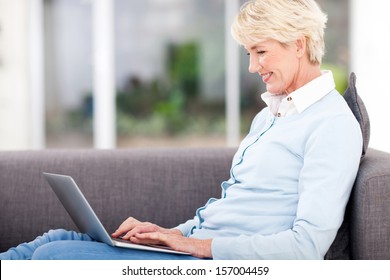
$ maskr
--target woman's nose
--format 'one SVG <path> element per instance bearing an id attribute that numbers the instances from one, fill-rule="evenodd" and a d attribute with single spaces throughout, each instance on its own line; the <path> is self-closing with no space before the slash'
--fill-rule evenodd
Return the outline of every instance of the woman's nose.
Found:
<path id="1" fill-rule="evenodd" d="M 251 73 L 257 73 L 260 67 L 260 66 L 257 60 L 252 58 L 253 57 L 250 57 L 248 71 Z"/>

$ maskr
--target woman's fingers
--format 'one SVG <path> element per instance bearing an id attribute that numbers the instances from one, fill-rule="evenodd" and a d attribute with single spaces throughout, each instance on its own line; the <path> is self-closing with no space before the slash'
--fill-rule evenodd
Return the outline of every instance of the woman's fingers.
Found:
<path id="1" fill-rule="evenodd" d="M 134 218 L 130 217 L 130 218 L 126 219 L 112 235 L 113 237 L 117 237 L 121 236 L 121 238 L 125 239 L 129 239 L 134 236 L 134 235 L 139 233 L 156 232 L 168 232 L 172 231 L 158 226 L 149 222 L 141 222 Z"/>
<path id="2" fill-rule="evenodd" d="M 129 239 L 137 234 L 153 232 L 158 232 L 160 229 L 157 225 L 149 223 L 143 223 L 136 226 L 127 232 L 123 237 L 123 239 Z"/>
<path id="3" fill-rule="evenodd" d="M 113 237 L 117 237 L 121 236 L 121 238 L 125 239 L 129 239 L 133 237 L 137 234 L 150 233 L 156 232 L 168 234 L 173 234 L 177 235 L 182 236 L 182 234 L 180 230 L 176 229 L 169 229 L 163 228 L 155 224 L 153 224 L 149 222 L 141 222 L 136 219 L 132 217 L 130 217 L 124 221 L 112 235 Z"/>
<path id="4" fill-rule="evenodd" d="M 132 217 L 130 217 L 124 221 L 112 235 L 114 237 L 118 237 L 128 232 L 137 226 L 141 224 L 141 222 L 136 219 Z"/>
<path id="5" fill-rule="evenodd" d="M 167 234 L 159 232 L 150 232 L 148 233 L 139 233 L 130 238 L 132 242 L 140 244 L 155 244 L 164 245 L 176 250 L 189 253 L 194 256 L 200 258 L 212 258 L 211 247 L 211 239 L 206 240 L 202 240 L 190 238 L 182 236 L 175 234 Z"/>
<path id="6" fill-rule="evenodd" d="M 131 237 L 130 240 L 135 243 L 146 244 L 162 244 L 167 245 L 168 237 L 170 235 L 159 232 L 148 232 L 146 233 L 138 233 Z"/>

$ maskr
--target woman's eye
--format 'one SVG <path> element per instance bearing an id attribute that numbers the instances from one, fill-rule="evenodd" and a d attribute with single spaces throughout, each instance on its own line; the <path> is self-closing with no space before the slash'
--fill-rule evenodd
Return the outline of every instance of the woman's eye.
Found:
<path id="1" fill-rule="evenodd" d="M 266 51 L 256 51 L 256 53 L 262 55 L 266 53 Z M 249 56 L 252 54 L 248 52 L 247 55 Z"/>

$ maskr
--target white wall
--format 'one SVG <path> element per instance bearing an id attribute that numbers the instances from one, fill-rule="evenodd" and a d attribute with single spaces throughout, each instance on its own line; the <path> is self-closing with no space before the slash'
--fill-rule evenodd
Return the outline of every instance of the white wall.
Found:
<path id="1" fill-rule="evenodd" d="M 355 72 L 357 76 L 357 86 L 358 92 L 366 105 L 370 117 L 371 131 L 370 147 L 385 151 L 390 152 L 390 114 L 389 106 L 390 104 L 390 88 L 387 83 L 390 79 L 390 18 L 389 14 L 390 6 L 390 2 L 381 0 L 351 0 L 351 71 Z"/>
<path id="2" fill-rule="evenodd" d="M 0 0 L 0 149 L 25 149 L 31 147 L 30 118 L 30 99 L 28 90 L 30 85 L 28 71 L 29 71 L 28 56 L 28 25 L 29 15 L 28 6 L 24 0 L 15 0 L 11 1 L 5 0 Z"/>

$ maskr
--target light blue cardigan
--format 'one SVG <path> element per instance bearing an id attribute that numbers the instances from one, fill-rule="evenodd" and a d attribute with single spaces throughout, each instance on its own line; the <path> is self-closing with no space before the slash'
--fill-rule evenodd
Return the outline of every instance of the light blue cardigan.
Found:
<path id="1" fill-rule="evenodd" d="M 177 227 L 186 236 L 202 239 L 212 238 L 212 254 L 214 259 L 322 259 L 331 245 L 342 222 L 346 206 L 358 169 L 362 148 L 362 137 L 359 125 L 343 98 L 337 91 L 333 90 L 301 113 L 278 119 L 266 107 L 255 117 L 248 135 L 242 142 L 233 159 L 230 179 L 222 184 L 222 197 L 218 199 L 210 199 L 205 206 L 198 209 L 194 218 Z"/>

